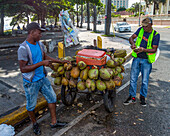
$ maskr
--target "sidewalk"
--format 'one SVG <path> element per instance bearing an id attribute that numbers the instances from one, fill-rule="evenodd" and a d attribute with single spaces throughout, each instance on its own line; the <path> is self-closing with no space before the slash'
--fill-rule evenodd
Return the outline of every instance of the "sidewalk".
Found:
<path id="1" fill-rule="evenodd" d="M 24 90 L 22 86 L 22 77 L 19 68 L 17 58 L 17 48 L 15 48 L 15 55 L 8 56 L 8 58 L 4 57 L 2 57 L 7 59 L 0 59 L 0 65 L 1 63 L 0 70 L 0 86 L 1 90 L 0 95 L 0 124 L 4 122 L 8 124 L 14 125 L 16 124 L 24 118 L 28 117 L 25 107 L 25 97 Z M 100 36 L 101 36 L 102 39 L 102 47 L 105 48 L 111 48 L 120 49 L 122 48 L 127 50 L 127 55 L 131 51 L 129 42 L 126 40 L 121 38 L 115 37 L 103 37 L 101 35 L 104 33 L 91 33 L 91 31 L 87 31 L 85 27 L 79 29 L 79 37 L 80 45 L 73 47 L 65 48 L 66 56 L 74 56 L 76 51 L 80 49 L 82 49 L 86 46 L 91 45 L 93 45 L 93 40 L 96 39 L 97 41 L 97 36 Z M 47 105 L 46 101 L 39 96 L 40 101 L 37 106 L 37 111 Z M 48 53 L 49 56 L 54 57 L 56 58 L 58 55 L 58 51 L 56 47 L 55 49 L 52 53 Z M 50 77 L 50 75 L 52 71 L 50 68 L 47 68 L 48 72 L 48 77 L 52 84 L 53 86 L 54 84 L 53 83 L 54 79 Z M 60 87 L 57 87 L 56 92 L 60 91 Z"/>

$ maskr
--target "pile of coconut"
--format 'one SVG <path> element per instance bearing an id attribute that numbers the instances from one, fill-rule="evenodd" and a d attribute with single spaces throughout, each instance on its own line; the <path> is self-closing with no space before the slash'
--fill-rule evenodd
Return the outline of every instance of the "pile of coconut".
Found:
<path id="1" fill-rule="evenodd" d="M 57 63 L 52 63 L 52 65 L 50 66 L 53 71 L 51 75 L 51 77 L 55 78 L 54 83 L 56 85 L 63 85 L 68 86 L 71 88 L 77 88 L 79 91 L 87 89 L 92 92 L 94 91 L 98 91 L 111 90 L 115 88 L 117 86 L 121 86 L 123 78 L 122 73 L 123 71 L 124 73 L 124 67 L 122 64 L 125 62 L 126 50 L 116 50 L 112 56 L 110 60 L 108 60 L 104 68 L 99 69 L 97 66 L 92 66 L 94 67 L 90 69 L 90 68 L 85 62 L 81 61 L 80 60 L 77 64 L 76 61 L 76 56 L 72 57 L 68 56 L 62 59 L 71 61 L 71 65 L 70 63 L 61 64 Z"/>

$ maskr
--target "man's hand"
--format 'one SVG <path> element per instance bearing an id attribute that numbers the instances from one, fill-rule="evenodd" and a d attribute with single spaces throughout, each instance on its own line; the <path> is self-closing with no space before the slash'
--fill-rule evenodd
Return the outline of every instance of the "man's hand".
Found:
<path id="1" fill-rule="evenodd" d="M 67 60 L 64 60 L 60 62 L 63 64 L 66 63 L 71 63 L 71 62 Z"/>
<path id="2" fill-rule="evenodd" d="M 43 65 L 44 66 L 49 66 L 51 62 L 51 60 L 44 60 L 42 61 Z"/>
<path id="3" fill-rule="evenodd" d="M 134 45 L 133 43 L 131 46 L 131 49 L 135 49 L 136 47 L 135 43 Z"/>
<path id="4" fill-rule="evenodd" d="M 140 48 L 134 49 L 134 50 L 137 54 L 144 51 L 144 48 L 142 47 L 138 47 Z"/>

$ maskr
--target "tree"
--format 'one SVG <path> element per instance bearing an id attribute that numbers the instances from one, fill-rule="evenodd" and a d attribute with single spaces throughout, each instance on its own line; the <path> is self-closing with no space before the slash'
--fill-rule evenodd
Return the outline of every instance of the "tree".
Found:
<path id="1" fill-rule="evenodd" d="M 117 9 L 117 12 L 121 11 L 125 11 L 127 9 L 125 7 L 121 7 Z"/>
<path id="2" fill-rule="evenodd" d="M 107 1 L 106 5 L 107 3 L 106 8 L 107 6 L 106 10 L 107 12 L 106 11 L 106 16 L 105 19 L 106 17 L 105 22 L 106 20 L 105 25 L 105 35 L 109 35 L 110 34 L 110 30 L 111 16 L 111 0 L 107 0 Z"/>
<path id="3" fill-rule="evenodd" d="M 139 4 L 140 6 L 141 11 L 142 9 L 142 4 L 141 6 L 139 2 L 135 2 L 137 3 L 132 4 L 131 8 L 135 10 L 133 11 L 137 14 L 139 11 Z"/>

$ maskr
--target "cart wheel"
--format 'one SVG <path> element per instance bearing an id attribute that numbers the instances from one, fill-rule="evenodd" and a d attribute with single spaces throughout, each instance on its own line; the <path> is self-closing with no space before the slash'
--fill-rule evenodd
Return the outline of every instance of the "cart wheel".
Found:
<path id="1" fill-rule="evenodd" d="M 77 92 L 77 88 L 71 88 L 68 86 L 66 86 L 62 85 L 61 92 L 61 99 L 64 105 L 69 106 L 73 104 L 76 97 Z"/>
<path id="2" fill-rule="evenodd" d="M 115 89 L 113 90 L 109 90 L 111 91 L 106 90 L 106 92 L 104 94 L 104 104 L 106 111 L 110 112 L 109 113 L 113 112 L 115 105 L 116 92 Z"/>

